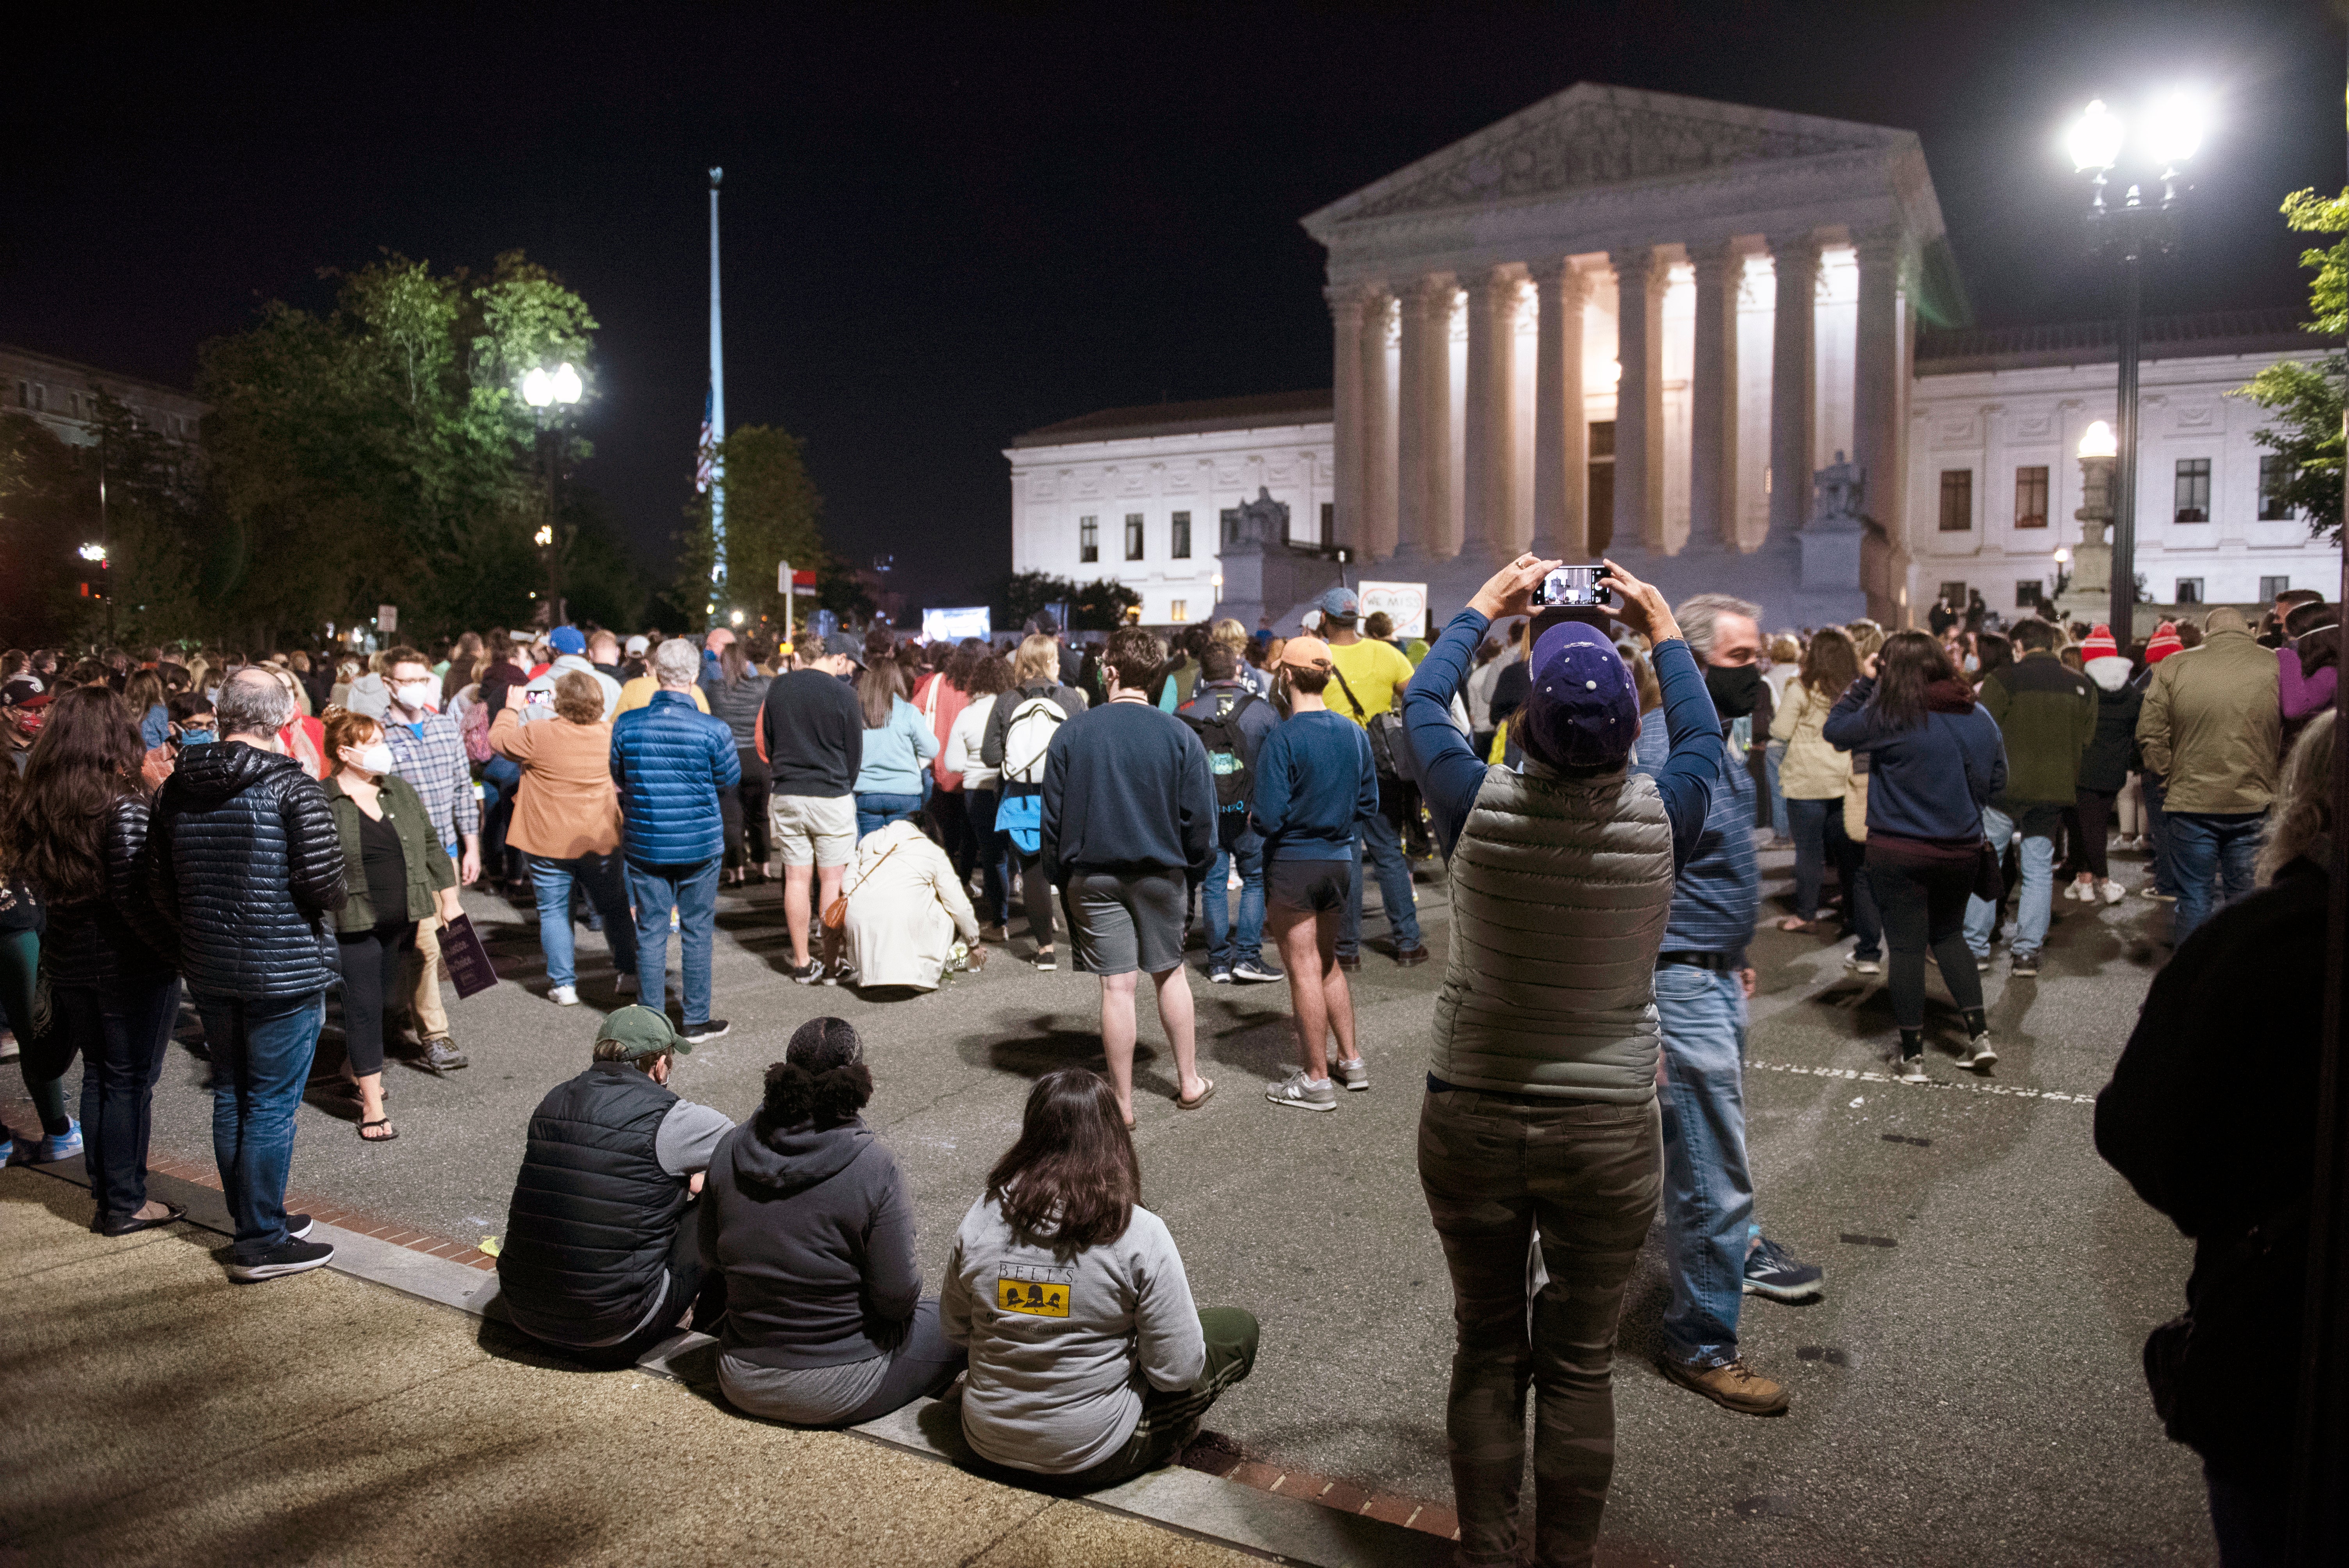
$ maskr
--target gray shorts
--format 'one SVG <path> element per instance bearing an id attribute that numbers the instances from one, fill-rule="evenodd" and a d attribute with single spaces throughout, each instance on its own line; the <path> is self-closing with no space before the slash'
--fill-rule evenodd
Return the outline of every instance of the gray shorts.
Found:
<path id="1" fill-rule="evenodd" d="M 1181 869 L 1128 872 L 1087 871 L 1071 872 L 1063 885 L 1071 930 L 1082 969 L 1106 977 L 1143 970 L 1155 975 L 1181 966 L 1187 907 L 1187 877 Z"/>

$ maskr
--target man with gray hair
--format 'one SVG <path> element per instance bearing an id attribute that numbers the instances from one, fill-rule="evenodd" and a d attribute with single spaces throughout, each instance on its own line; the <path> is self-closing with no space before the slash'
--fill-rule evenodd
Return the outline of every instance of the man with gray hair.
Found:
<path id="1" fill-rule="evenodd" d="M 724 850 L 719 791 L 740 783 L 740 763 L 731 728 L 696 707 L 701 658 L 689 640 L 666 640 L 652 653 L 651 673 L 658 686 L 646 707 L 622 713 L 614 727 L 610 766 L 625 817 L 625 855 L 638 932 L 638 994 L 640 1002 L 657 1010 L 663 1006 L 671 909 L 678 913 L 683 971 L 683 1038 L 697 1043 L 724 1035 L 730 1026 L 711 1018 L 711 965 L 717 892 Z"/>
<path id="2" fill-rule="evenodd" d="M 178 931 L 190 996 L 202 1021 L 214 1075 L 213 1141 L 224 1195 L 236 1225 L 229 1272 L 239 1282 L 255 1282 L 320 1267 L 333 1256 L 332 1247 L 305 1242 L 311 1217 L 283 1209 L 299 1105 L 325 1016 L 325 991 L 338 978 L 335 939 L 326 918 L 346 903 L 344 854 L 325 789 L 285 752 L 278 734 L 295 714 L 293 694 L 266 669 L 249 666 L 224 681 L 216 705 L 221 743 L 185 750 L 154 807 L 149 846 L 154 900 Z"/>
<path id="3" fill-rule="evenodd" d="M 1761 723 L 1754 717 L 1762 692 L 1760 606 L 1729 595 L 1705 593 L 1682 603 L 1673 613 L 1701 665 L 1725 743 L 1702 833 L 1679 871 L 1652 983 L 1665 1058 L 1662 1126 L 1665 1158 L 1664 1212 L 1671 1297 L 1662 1322 L 1664 1346 L 1658 1364 L 1669 1377 L 1733 1410 L 1757 1415 L 1783 1414 L 1789 1401 L 1783 1387 L 1747 1369 L 1739 1355 L 1737 1334 L 1744 1293 L 1795 1301 L 1818 1293 L 1822 1273 L 1762 1238 L 1756 1225 L 1742 1099 L 1747 1007 L 1757 980 L 1746 954 L 1759 909 L 1755 783 L 1746 764 Z M 1669 751 L 1664 715 L 1659 710 L 1643 717 L 1637 770 L 1657 774 Z"/>

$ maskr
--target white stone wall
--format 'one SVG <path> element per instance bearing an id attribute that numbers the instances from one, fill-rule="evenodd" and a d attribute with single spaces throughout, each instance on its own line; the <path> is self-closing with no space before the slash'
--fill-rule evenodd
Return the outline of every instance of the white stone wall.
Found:
<path id="1" fill-rule="evenodd" d="M 1167 625 L 1206 620 L 1219 596 L 1216 579 L 1222 511 L 1256 498 L 1260 487 L 1289 507 L 1293 537 L 1315 540 L 1324 502 L 1333 500 L 1331 425 L 1320 422 L 1252 429 L 1080 441 L 1056 446 L 1010 449 L 1014 572 L 1046 572 L 1081 583 L 1108 577 L 1139 592 L 1144 624 Z M 1174 513 L 1190 513 L 1192 549 L 1187 561 L 1171 557 Z M 1125 560 L 1125 519 L 1135 512 L 1143 518 L 1143 559 Z M 1086 515 L 1098 519 L 1099 561 L 1081 560 L 1081 522 Z"/>
<path id="2" fill-rule="evenodd" d="M 97 438 L 95 388 L 127 407 L 141 424 L 173 440 L 195 442 L 205 406 L 185 392 L 85 366 L 75 362 L 0 345 L 0 408 L 31 417 L 61 439 L 72 445 L 95 445 Z"/>
<path id="3" fill-rule="evenodd" d="M 1912 383 L 1908 467 L 1912 605 L 1928 605 L 1944 581 L 1981 587 L 1987 603 L 2011 615 L 2020 581 L 2054 581 L 2054 551 L 2079 544 L 2082 480 L 2075 448 L 2090 422 L 2115 418 L 2116 368 L 2108 363 L 1916 377 Z M 2226 396 L 2273 359 L 2263 356 L 2220 356 L 2142 361 L 2136 565 L 2155 602 L 2175 603 L 2178 578 L 2199 578 L 2205 603 L 2261 600 L 2262 578 L 2287 577 L 2290 585 L 2335 592 L 2340 575 L 2338 549 L 2311 541 L 2304 521 L 2259 519 L 2259 449 L 2251 438 L 2267 419 L 2256 404 Z M 2211 460 L 2210 521 L 2181 524 L 2173 519 L 2177 461 L 2201 458 Z M 2041 464 L 2050 469 L 2049 527 L 2015 528 L 2015 469 Z M 1940 473 L 1957 468 L 1973 471 L 1971 527 L 1964 532 L 1940 531 Z"/>

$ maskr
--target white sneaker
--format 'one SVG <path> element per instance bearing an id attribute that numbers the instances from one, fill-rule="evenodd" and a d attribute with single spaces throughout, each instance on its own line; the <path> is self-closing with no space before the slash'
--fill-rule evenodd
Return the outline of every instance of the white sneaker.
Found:
<path id="1" fill-rule="evenodd" d="M 548 994 L 548 1001 L 559 1006 L 572 1006 L 579 1004 L 579 997 L 574 985 L 559 985 L 551 988 Z"/>
<path id="2" fill-rule="evenodd" d="M 1875 975 L 1882 973 L 1882 965 L 1879 959 L 1861 959 L 1855 954 L 1845 955 L 1844 967 L 1856 974 L 1865 975 Z"/>
<path id="3" fill-rule="evenodd" d="M 1997 1053 L 1989 1036 L 1986 1032 L 1971 1038 L 1958 1057 L 1956 1065 L 1961 1068 L 1978 1071 L 1986 1069 L 1997 1061 Z"/>
<path id="4" fill-rule="evenodd" d="M 2116 880 L 2107 879 L 2097 884 L 2106 905 L 2118 904 L 2127 897 L 2127 890 Z"/>
<path id="5" fill-rule="evenodd" d="M 1337 1101 L 1337 1089 L 1333 1081 L 1326 1077 L 1317 1084 L 1308 1079 L 1302 1068 L 1291 1069 L 1283 1082 L 1268 1087 L 1266 1098 L 1272 1103 L 1316 1112 L 1333 1111 Z"/>
<path id="6" fill-rule="evenodd" d="M 1926 1070 L 1923 1057 L 1920 1055 L 1904 1057 L 1898 1066 L 1898 1077 L 1899 1081 L 1909 1083 L 1926 1083 L 1931 1081 Z"/>

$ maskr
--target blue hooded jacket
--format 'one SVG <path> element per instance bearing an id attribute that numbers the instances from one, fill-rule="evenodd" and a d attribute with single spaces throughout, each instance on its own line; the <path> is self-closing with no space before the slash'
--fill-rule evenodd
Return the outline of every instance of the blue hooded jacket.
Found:
<path id="1" fill-rule="evenodd" d="M 740 758 L 731 729 L 725 722 L 701 714 L 688 693 L 657 690 L 647 707 L 620 715 L 612 732 L 611 768 L 625 819 L 625 853 L 628 862 L 647 866 L 697 865 L 722 855 L 723 837 L 719 791 L 740 783 Z"/>

